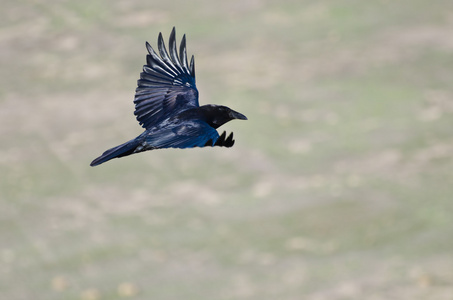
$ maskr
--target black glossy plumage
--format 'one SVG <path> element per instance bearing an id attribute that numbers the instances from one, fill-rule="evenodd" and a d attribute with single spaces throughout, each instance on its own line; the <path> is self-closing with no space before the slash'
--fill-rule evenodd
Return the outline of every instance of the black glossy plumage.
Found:
<path id="1" fill-rule="evenodd" d="M 169 51 L 167 51 L 161 32 L 158 38 L 158 55 L 147 41 L 146 46 L 148 53 L 147 58 L 138 82 L 134 101 L 136 118 L 145 131 L 136 138 L 106 151 L 92 162 L 91 166 L 99 165 L 111 159 L 149 150 L 165 148 L 184 148 L 214 146 L 230 147 L 234 145 L 233 132 L 227 138 L 225 131 L 220 137 L 216 129 L 227 122 L 234 119 L 247 119 L 245 116 L 224 106 L 212 105 L 199 106 L 198 99 L 198 92 L 195 82 L 195 65 L 193 56 L 188 64 L 185 34 L 181 41 L 178 54 L 174 27 L 169 38 Z"/>

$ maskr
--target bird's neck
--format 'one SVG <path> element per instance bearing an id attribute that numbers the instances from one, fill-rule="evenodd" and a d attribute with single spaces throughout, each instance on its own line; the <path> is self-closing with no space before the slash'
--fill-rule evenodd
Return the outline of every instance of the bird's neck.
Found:
<path id="1" fill-rule="evenodd" d="M 192 120 L 197 119 L 205 122 L 210 126 L 216 129 L 225 123 L 226 122 L 219 122 L 219 118 L 216 114 L 216 108 L 211 105 L 204 105 L 204 106 L 187 109 L 179 114 L 178 118 L 182 120 Z"/>

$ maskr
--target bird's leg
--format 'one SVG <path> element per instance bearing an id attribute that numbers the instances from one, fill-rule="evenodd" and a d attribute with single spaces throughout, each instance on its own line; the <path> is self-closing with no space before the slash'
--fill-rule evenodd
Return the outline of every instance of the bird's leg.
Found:
<path id="1" fill-rule="evenodd" d="M 226 132 L 224 131 L 219 137 L 214 145 L 214 146 L 227 147 L 231 147 L 234 145 L 233 132 L 231 132 L 229 136 L 226 139 Z"/>

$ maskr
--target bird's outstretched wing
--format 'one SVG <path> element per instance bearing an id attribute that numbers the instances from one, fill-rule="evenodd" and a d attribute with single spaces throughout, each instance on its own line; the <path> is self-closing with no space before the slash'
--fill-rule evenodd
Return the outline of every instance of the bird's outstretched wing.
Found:
<path id="1" fill-rule="evenodd" d="M 219 135 L 217 131 L 206 123 L 202 121 L 192 120 L 186 122 L 168 126 L 166 128 L 150 134 L 145 137 L 146 144 L 152 148 L 187 148 L 211 146 L 215 146 L 215 142 L 219 139 Z"/>
<path id="2" fill-rule="evenodd" d="M 179 55 L 176 47 L 175 28 L 173 28 L 169 40 L 169 53 L 167 52 L 161 32 L 158 38 L 158 48 L 160 56 L 153 49 L 147 41 L 146 46 L 149 53 L 147 56 L 147 64 L 143 66 L 143 71 L 140 75 L 134 101 L 135 105 L 135 109 L 134 113 L 141 126 L 147 129 L 151 128 L 166 119 L 186 109 L 199 106 L 198 101 L 198 93 L 195 82 L 195 74 L 194 57 L 192 56 L 189 66 L 187 59 L 186 44 L 185 34 L 180 43 Z"/>

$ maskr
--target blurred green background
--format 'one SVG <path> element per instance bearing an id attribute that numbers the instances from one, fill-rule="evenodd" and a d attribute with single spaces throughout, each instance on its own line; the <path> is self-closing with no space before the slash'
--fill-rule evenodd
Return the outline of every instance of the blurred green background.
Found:
<path id="1" fill-rule="evenodd" d="M 419 0 L 231 1 L 29 1 L 3 0 L 0 15 L 0 299 L 65 299 L 97 300 L 108 299 L 309 299 L 453 299 L 453 35 L 453 4 L 452 0 L 424 1 Z M 143 132 L 133 116 L 133 98 L 137 79 L 145 60 L 145 40 L 156 46 L 158 32 L 162 32 L 166 41 L 174 25 L 179 39 L 186 33 L 189 55 L 195 54 L 200 103 L 224 104 L 245 114 L 250 120 L 230 122 L 221 129 L 235 132 L 236 145 L 230 149 L 159 150 L 114 160 L 93 169 L 88 164 L 106 149 L 130 139 Z"/>

